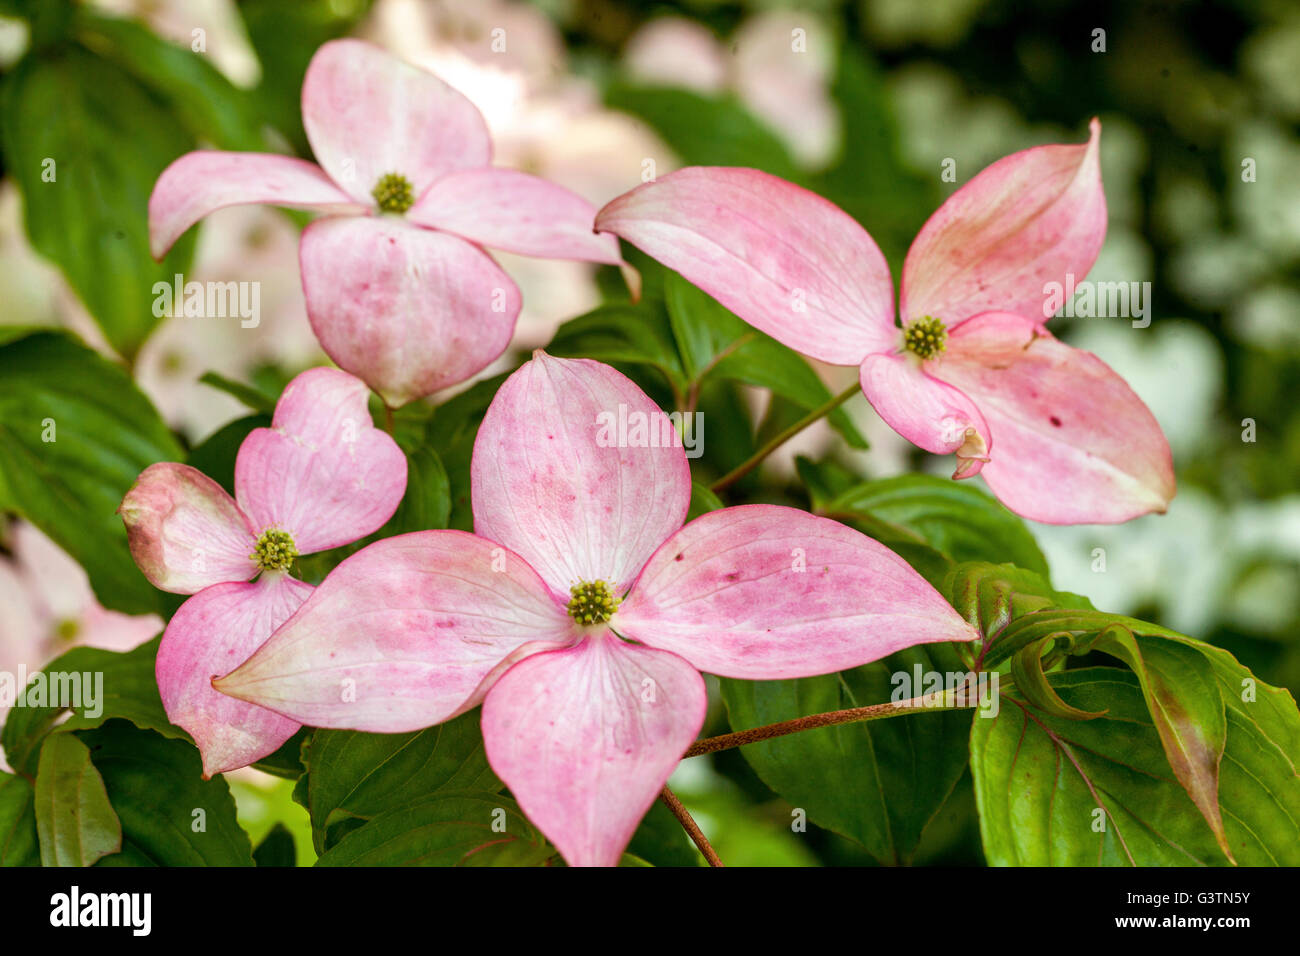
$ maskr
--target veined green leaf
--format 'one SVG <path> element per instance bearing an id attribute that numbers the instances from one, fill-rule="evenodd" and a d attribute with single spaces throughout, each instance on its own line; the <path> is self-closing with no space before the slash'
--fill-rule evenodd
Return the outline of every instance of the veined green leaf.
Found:
<path id="1" fill-rule="evenodd" d="M 42 866 L 90 866 L 100 859 L 121 849 L 123 836 L 121 824 L 108 798 L 103 779 L 91 761 L 90 749 L 73 735 L 57 734 L 42 747 L 36 780 L 35 803 Z"/>
<path id="2" fill-rule="evenodd" d="M 21 514 L 47 534 L 85 568 L 101 605 L 128 613 L 157 612 L 166 606 L 163 598 L 138 571 L 128 549 L 124 525 L 115 512 L 142 470 L 155 462 L 181 459 L 182 451 L 154 409 L 124 371 L 63 334 L 43 331 L 0 346 L 0 506 Z"/>

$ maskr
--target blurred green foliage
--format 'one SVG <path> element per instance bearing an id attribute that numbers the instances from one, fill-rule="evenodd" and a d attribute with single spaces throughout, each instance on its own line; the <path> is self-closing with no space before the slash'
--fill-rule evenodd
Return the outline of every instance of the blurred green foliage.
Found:
<path id="1" fill-rule="evenodd" d="M 1032 574 L 984 569 L 972 602 L 993 594 L 1015 613 L 1086 607 L 1087 601 L 1048 586 L 1081 590 L 1107 609 L 1171 622 L 1231 651 L 1253 673 L 1300 690 L 1300 414 L 1300 69 L 1300 8 L 1287 0 L 1224 0 L 1187 4 L 1076 0 L 819 0 L 796 8 L 832 52 L 825 91 L 838 116 L 838 146 L 827 161 L 812 163 L 736 93 L 649 85 L 626 69 L 627 46 L 649 22 L 679 16 L 708 28 L 727 61 L 739 30 L 777 2 L 538 0 L 561 32 L 573 67 L 596 83 L 606 106 L 638 116 L 686 164 L 754 165 L 816 190 L 855 216 L 879 243 L 897 278 L 912 237 L 945 197 L 995 158 L 1038 143 L 1081 140 L 1089 117 L 1100 115 L 1111 232 L 1093 277 L 1153 283 L 1153 324 L 1138 330 L 1122 320 L 1056 320 L 1057 331 L 1124 370 L 1172 435 L 1181 492 L 1171 515 L 1108 531 L 1028 529 L 971 485 L 881 475 L 846 450 L 800 463 L 796 479 L 755 472 L 729 490 L 729 501 L 777 501 L 826 512 L 878 537 L 941 587 L 953 562 L 1013 560 Z M 129 366 L 154 327 L 144 290 L 190 262 L 192 234 L 160 266 L 147 257 L 146 202 L 159 170 L 195 145 L 311 154 L 298 114 L 302 75 L 315 48 L 362 25 L 371 4 L 360 0 L 241 0 L 237 11 L 261 71 L 252 89 L 237 88 L 198 55 L 70 0 L 0 0 L 0 15 L 27 21 L 26 54 L 3 65 L 0 169 L 20 186 L 31 246 L 59 267 L 113 349 Z M 902 722 L 815 731 L 790 755 L 779 743 L 687 762 L 674 784 L 730 864 L 1047 862 L 1048 839 L 1008 825 L 1015 808 L 991 803 L 1007 782 L 990 770 L 1019 744 L 1022 714 L 1010 700 L 1002 722 L 975 721 L 974 762 L 967 766 L 968 716 L 923 715 L 931 741 Z M 37 523 L 85 565 L 104 604 L 129 610 L 166 608 L 126 562 L 120 525 L 102 519 L 146 463 L 186 455 L 120 370 L 68 338 L 0 336 L 2 429 L 26 421 L 0 457 L 0 503 Z M 550 350 L 597 357 L 623 368 L 664 407 L 697 407 L 709 422 L 751 422 L 746 387 L 775 393 L 751 429 L 712 429 L 696 479 L 724 475 L 769 436 L 829 395 L 802 358 L 739 324 L 704 295 L 643 261 L 647 298 L 634 308 L 616 291 L 602 307 L 563 325 Z M 107 749 L 102 773 L 125 836 L 119 863 L 170 855 L 249 862 L 224 782 L 198 783 L 192 754 L 159 716 L 123 713 L 76 736 Z M 379 857 L 365 839 L 348 835 L 373 819 L 402 833 L 397 805 L 365 793 L 326 798 L 387 759 L 374 740 L 323 730 L 264 763 L 301 784 L 233 784 L 259 866 Z M 437 407 L 414 406 L 397 419 L 397 435 L 420 487 L 381 535 L 427 527 L 470 528 L 468 463 L 478 422 L 500 379 L 492 379 Z M 836 677 L 724 687 L 704 734 L 887 697 L 884 663 Z M 252 387 L 211 378 L 252 410 L 188 451 L 188 460 L 229 487 L 237 446 L 293 370 L 269 367 Z M 223 810 L 212 839 L 167 847 L 139 805 L 155 778 L 182 795 L 201 786 Z M 104 445 L 66 444 L 67 467 L 47 475 L 27 467 L 43 401 Z M 655 806 L 629 852 L 659 866 L 697 861 L 665 808 Z M 1117 732 L 1111 720 L 1046 723 L 1086 748 L 1097 734 L 1098 772 L 1142 803 L 1145 790 L 1102 745 Z M 431 828 L 454 831 L 467 807 L 500 801 L 495 780 L 473 780 L 418 809 Z M 1170 777 L 1156 816 L 1198 842 L 1197 859 L 1217 860 L 1209 832 Z M 1124 672 L 1122 702 L 1152 773 L 1169 773 L 1135 678 Z M 1038 691 L 1065 704 L 1097 705 L 1096 670 L 1047 668 Z M 0 776 L 0 823 L 28 822 L 32 798 L 24 778 Z M 438 759 L 478 768 L 482 750 L 448 732 Z M 1099 541 L 1111 554 L 1110 577 L 1070 574 L 1070 560 L 1085 571 Z M 314 582 L 362 543 L 302 563 Z M 1229 702 L 1228 752 L 1254 731 Z M 11 721 L 8 736 L 32 731 L 20 754 L 34 761 L 44 729 Z M 832 420 L 845 449 L 867 444 L 843 412 Z M 154 762 L 154 777 L 138 779 L 119 757 L 130 750 Z M 1057 847 L 1053 862 L 1085 860 L 1098 851 L 1089 843 Z M 1036 759 L 1050 764 L 1060 743 L 1044 731 L 1033 738 Z M 861 784 L 881 782 L 877 812 L 865 812 Z M 791 816 L 811 807 L 815 819 L 796 837 Z M 1154 859 L 1179 858 L 1158 838 L 1145 851 Z M 1239 671 L 1211 655 L 1226 688 Z M 822 753 L 818 777 L 805 774 L 809 748 Z M 943 764 L 938 773 L 908 776 L 923 759 Z M 1245 801 L 1247 781 L 1228 779 L 1232 800 Z M 347 756 L 312 770 L 311 753 Z M 45 158 L 57 158 L 58 180 L 42 179 Z M 519 859 L 539 856 L 532 830 Z M 1023 800 L 1048 793 L 1036 777 Z M 695 510 L 717 505 L 701 487 Z M 433 750 L 438 734 L 410 735 Z"/>

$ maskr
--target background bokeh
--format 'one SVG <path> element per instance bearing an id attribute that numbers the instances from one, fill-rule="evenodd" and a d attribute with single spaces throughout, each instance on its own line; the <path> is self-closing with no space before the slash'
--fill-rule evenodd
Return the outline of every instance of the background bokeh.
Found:
<path id="1" fill-rule="evenodd" d="M 491 125 L 499 162 L 550 177 L 600 205 L 654 174 L 688 164 L 753 165 L 809 186 L 844 207 L 871 232 L 897 273 L 911 238 L 943 199 L 991 161 L 1037 143 L 1083 141 L 1090 116 L 1101 118 L 1103 175 L 1110 214 L 1108 239 L 1090 279 L 1151 283 L 1151 323 L 1142 329 L 1123 318 L 1056 319 L 1056 334 L 1103 357 L 1153 409 L 1172 445 L 1180 489 L 1169 513 L 1114 527 L 1033 527 L 1058 587 L 1088 595 L 1099 608 L 1154 620 L 1222 646 L 1270 682 L 1300 690 L 1300 295 L 1300 6 L 1290 0 L 1199 3 L 977 0 L 871 0 L 801 3 L 458 0 L 282 0 L 105 0 L 87 5 L 104 14 L 139 19 L 156 35 L 189 50 L 200 30 L 210 62 L 257 107 L 258 132 L 274 148 L 310 155 L 297 114 L 302 71 L 318 43 L 336 35 L 362 35 L 439 74 L 474 100 Z M 265 208 L 223 210 L 200 227 L 189 278 L 260 281 L 263 319 L 256 331 L 192 319 L 167 319 L 129 355 L 106 341 L 68 274 L 34 249 L 18 177 L 7 166 L 0 187 L 0 323 L 65 326 L 126 365 L 172 426 L 194 444 L 242 412 L 234 398 L 197 382 L 206 370 L 273 387 L 321 356 L 306 321 L 297 271 L 296 236 L 303 219 Z M 126 647 L 157 632 L 157 618 L 130 619 L 97 606 L 78 567 L 31 526 L 10 522 L 0 560 L 0 668 L 35 667 L 74 641 Z M 733 752 L 713 762 L 688 761 L 673 781 L 729 863 L 866 862 L 851 842 L 824 831 L 791 834 L 788 814 Z M 600 304 L 604 287 L 591 266 L 500 257 L 525 292 L 518 346 L 544 345 L 561 322 Z M 846 407 L 873 447 L 850 453 L 825 430 L 803 435 L 783 454 L 832 455 L 871 478 L 946 466 L 900 440 L 858 399 Z M 972 805 L 956 800 L 931 827 L 917 862 L 979 863 Z M 255 844 L 278 818 L 303 831 L 284 785 L 250 773 L 236 786 Z M 39 37 L 16 18 L 0 18 L 0 70 L 8 70 Z M 841 388 L 852 371 L 823 369 L 830 385 Z M 17 13 L 16 0 L 3 0 L 0 15 Z"/>

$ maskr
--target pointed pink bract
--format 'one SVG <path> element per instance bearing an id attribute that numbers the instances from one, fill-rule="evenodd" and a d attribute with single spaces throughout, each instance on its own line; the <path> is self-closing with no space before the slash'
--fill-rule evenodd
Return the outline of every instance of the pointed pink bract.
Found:
<path id="1" fill-rule="evenodd" d="M 394 172 L 411 182 L 416 199 L 438 178 L 453 171 L 487 165 L 491 158 L 491 139 L 481 114 L 466 97 L 429 72 L 413 66 L 364 41 L 343 38 L 323 44 L 313 56 L 304 79 L 302 94 L 302 122 L 318 163 L 338 185 L 358 201 L 374 205 L 372 192 L 381 177 Z"/>
<path id="2" fill-rule="evenodd" d="M 745 505 L 701 515 L 668 540 L 647 565 L 613 620 L 620 632 L 650 646 L 676 653 L 704 672 L 751 680 L 794 678 L 834 672 L 865 664 L 904 648 L 924 643 L 975 640 L 979 636 L 923 578 L 889 549 L 846 525 L 791 508 L 769 505 Z"/>
<path id="3" fill-rule="evenodd" d="M 311 593 L 312 587 L 285 574 L 265 574 L 255 582 L 218 584 L 188 599 L 169 621 L 157 654 L 156 673 L 160 694 L 169 719 L 190 733 L 201 751 L 205 777 L 245 766 L 275 751 L 298 730 L 299 724 L 270 711 L 221 694 L 212 688 L 209 682 L 239 665 L 283 623 Z"/>
<path id="4" fill-rule="evenodd" d="M 378 529 L 394 514 L 406 490 L 407 459 L 390 436 L 374 427 L 368 407 L 369 391 L 363 381 L 337 369 L 315 368 L 298 375 L 285 389 L 276 407 L 272 427 L 252 430 L 241 446 L 236 459 L 235 484 L 237 497 L 257 533 L 274 526 L 291 534 L 300 555 L 348 544 Z"/>
<path id="5" fill-rule="evenodd" d="M 742 319 L 797 351 L 832 364 L 857 365 L 869 354 L 895 347 L 897 335 L 893 320 L 892 282 L 886 261 L 873 240 L 852 217 L 822 197 L 769 174 L 745 168 L 688 167 L 636 188 L 611 202 L 597 216 L 595 228 L 621 236 L 714 297 Z"/>
<path id="6" fill-rule="evenodd" d="M 530 818 L 574 866 L 615 866 L 640 822 L 703 724 L 707 702 L 703 680 L 692 666 L 674 654 L 623 643 L 610 634 L 592 636 L 572 648 L 535 655 L 512 667 L 489 692 L 483 707 L 482 724 L 488 760 Z"/>
<path id="7" fill-rule="evenodd" d="M 996 444 L 982 474 L 999 499 L 1019 515 L 1047 523 L 1120 522 L 1154 511 L 1163 512 L 1174 495 L 1175 483 L 1170 449 L 1154 417 L 1128 385 L 1096 356 L 1060 343 L 1042 325 L 1008 313 L 987 313 L 970 319 L 950 331 L 948 350 L 931 372 L 971 396 L 983 411 Z"/>
<path id="8" fill-rule="evenodd" d="M 216 685 L 224 693 L 267 707 L 311 725 L 386 733 L 410 731 L 436 724 L 478 704 L 503 660 L 519 653 L 559 647 L 575 639 L 572 620 L 547 592 L 543 583 L 519 556 L 481 538 L 458 531 L 426 531 L 380 540 L 342 562 L 321 584 L 301 610 L 243 665 Z"/>
<path id="9" fill-rule="evenodd" d="M 621 590 L 630 584 L 654 550 L 683 523 L 690 503 L 690 472 L 684 450 L 666 415 L 631 381 L 611 367 L 589 360 L 557 359 L 539 351 L 501 386 L 480 425 L 470 470 L 476 533 L 516 551 L 538 572 L 554 592 L 567 601 L 572 584 L 602 580 Z M 640 438 L 632 429 L 641 422 Z"/>
<path id="10" fill-rule="evenodd" d="M 597 235 L 593 228 L 596 209 L 582 197 L 558 185 L 516 170 L 485 167 L 450 174 L 437 181 L 411 209 L 407 218 L 420 225 L 445 231 L 485 246 L 521 255 L 588 261 L 617 265 L 622 263 L 617 240 L 613 235 Z"/>
<path id="11" fill-rule="evenodd" d="M 161 259 L 181 235 L 191 226 L 212 212 L 232 205 L 267 204 L 337 213 L 364 211 L 366 207 L 338 188 L 319 167 L 298 158 L 269 154 L 209 151 L 196 151 L 182 156 L 165 169 L 155 184 L 149 202 L 150 247 L 155 258 Z"/>
<path id="12" fill-rule="evenodd" d="M 992 164 L 951 196 L 927 221 L 909 249 L 903 268 L 899 311 L 904 324 L 928 314 L 952 325 L 980 312 L 995 310 L 1015 313 L 1042 322 L 1047 282 L 1064 283 L 1068 272 L 1080 282 L 1093 265 L 1105 237 L 1107 215 L 1099 162 L 1100 122 L 1092 120 L 1089 142 L 1079 145 L 1048 145 L 1015 153 Z"/>

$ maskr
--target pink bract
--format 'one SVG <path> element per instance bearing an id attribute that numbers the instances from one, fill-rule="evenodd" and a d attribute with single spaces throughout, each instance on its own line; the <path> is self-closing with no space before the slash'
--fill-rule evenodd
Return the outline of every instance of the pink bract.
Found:
<path id="1" fill-rule="evenodd" d="M 182 156 L 161 174 L 149 202 L 151 246 L 158 258 L 194 223 L 220 207 L 257 202 L 328 213 L 304 231 L 300 245 L 300 266 L 309 320 L 323 348 L 340 367 L 362 378 L 394 407 L 464 380 L 494 362 L 510 341 L 521 304 L 518 288 L 481 246 L 527 255 L 622 265 L 616 238 L 593 233 L 594 207 L 571 191 L 520 171 L 490 167 L 492 144 L 483 118 L 469 100 L 436 77 L 359 40 L 343 39 L 323 44 L 308 67 L 302 93 L 303 124 L 319 165 L 275 154 L 199 151 Z M 409 190 L 400 208 L 382 209 L 374 192 L 383 178 L 396 174 Z"/>
<path id="2" fill-rule="evenodd" d="M 369 392 L 364 382 L 337 369 L 317 368 L 300 374 L 284 390 L 269 428 L 254 429 L 242 443 L 236 459 L 234 499 L 214 481 L 188 465 L 161 462 L 145 469 L 120 506 L 134 560 L 154 586 L 176 593 L 192 594 L 168 622 L 157 656 L 156 674 L 167 717 L 190 733 L 201 750 L 205 777 L 247 765 L 275 751 L 300 725 L 274 712 L 215 692 L 209 681 L 240 666 L 306 599 L 313 587 L 290 576 L 286 567 L 264 567 L 255 558 L 262 538 L 286 535 L 297 555 L 347 544 L 378 529 L 393 515 L 406 489 L 406 459 L 394 441 L 372 424 L 367 405 Z"/>
<path id="3" fill-rule="evenodd" d="M 789 678 L 832 672 L 863 664 L 917 643 L 976 640 L 977 635 L 924 579 L 884 546 L 841 524 L 784 506 L 752 505 L 714 511 L 684 525 L 692 491 L 686 454 L 662 411 L 629 379 L 598 361 L 558 359 L 538 352 L 502 385 L 480 425 L 471 466 L 476 533 L 425 531 L 379 541 L 342 562 L 274 636 L 241 667 L 214 685 L 223 692 L 313 726 L 384 732 L 410 731 L 439 723 L 480 704 L 488 760 L 527 813 L 572 865 L 613 865 L 703 723 L 707 701 L 700 671 L 747 679 Z M 633 447 L 620 446 L 607 423 L 618 416 L 645 416 L 647 441 Z M 609 612 L 580 623 L 575 608 L 581 595 L 611 598 Z"/>
<path id="4" fill-rule="evenodd" d="M 811 192 L 754 169 L 689 167 L 624 194 L 599 212 L 596 228 L 626 239 L 700 287 L 752 325 L 802 353 L 833 364 L 860 366 L 863 391 L 882 418 L 903 436 L 929 452 L 957 455 L 956 479 L 981 473 L 999 500 L 1024 517 L 1048 523 L 1117 522 L 1164 510 L 1176 491 L 1169 447 L 1153 415 L 1121 378 L 1095 356 L 1057 341 L 1045 326 L 1049 284 L 1083 279 L 1097 258 L 1107 225 L 1098 154 L 1100 124 L 1093 119 L 1087 144 L 1042 146 L 1010 155 L 988 167 L 950 197 L 921 228 L 904 261 L 899 311 L 903 330 L 895 325 L 891 276 L 877 244 L 847 213 Z M 919 331 L 941 321 L 947 348 L 907 347 L 905 333 Z"/>

